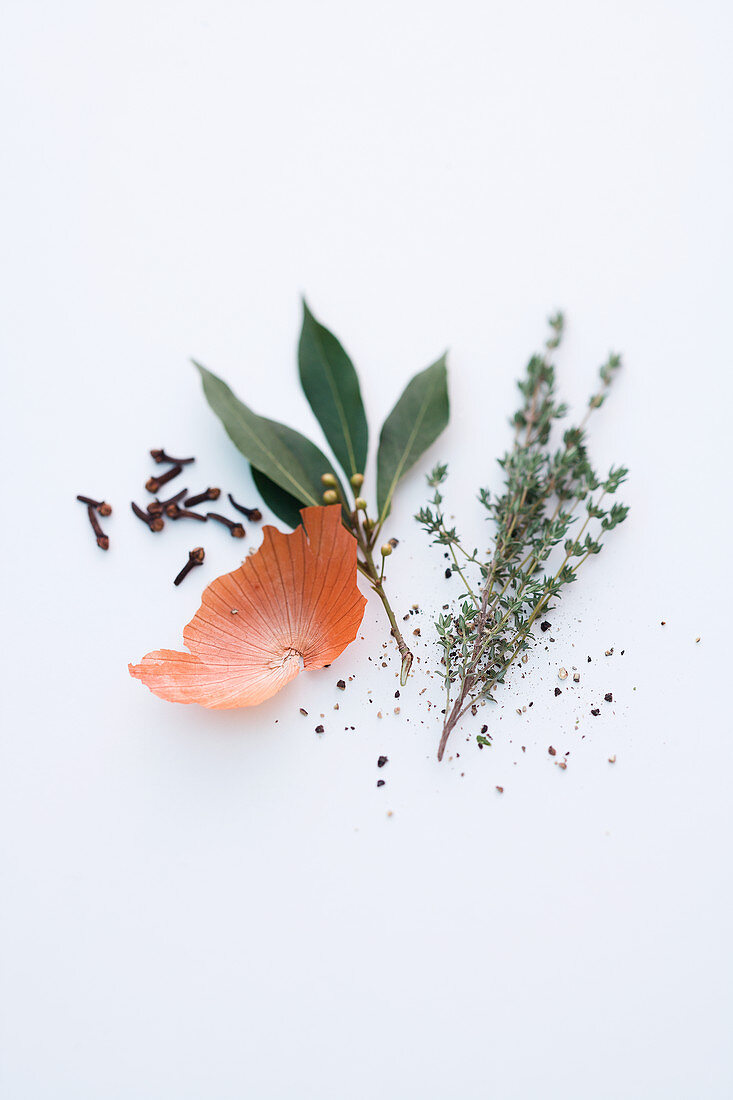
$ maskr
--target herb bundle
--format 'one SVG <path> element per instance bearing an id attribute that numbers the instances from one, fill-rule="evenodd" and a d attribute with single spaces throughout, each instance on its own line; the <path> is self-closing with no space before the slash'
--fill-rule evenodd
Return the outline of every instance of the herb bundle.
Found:
<path id="1" fill-rule="evenodd" d="M 364 490 L 368 445 L 368 425 L 356 369 L 340 342 L 327 328 L 318 322 L 305 304 L 298 352 L 299 378 L 304 392 L 348 485 L 348 495 L 333 464 L 314 442 L 282 423 L 258 415 L 236 397 L 224 382 L 197 362 L 206 398 L 236 446 L 249 461 L 255 484 L 267 506 L 284 522 L 295 529 L 301 522 L 301 508 L 308 506 L 341 504 L 342 524 L 355 536 L 358 548 L 357 566 L 382 602 L 401 658 L 401 681 L 404 685 L 413 659 L 401 633 L 385 589 L 385 564 L 396 540 L 387 541 L 376 551 L 398 482 L 445 428 L 449 414 L 445 355 L 411 379 L 381 428 L 377 458 L 376 511 L 370 513 Z"/>
<path id="2" fill-rule="evenodd" d="M 522 401 L 512 420 L 514 439 L 511 449 L 498 461 L 504 473 L 504 489 L 498 497 L 481 488 L 478 499 L 494 525 L 493 545 L 486 556 L 466 550 L 455 528 L 446 526 L 441 488 L 447 477 L 447 465 L 436 466 L 427 480 L 434 492 L 430 504 L 415 516 L 436 545 L 446 547 L 467 594 L 454 614 L 441 614 L 436 621 L 445 687 L 445 716 L 437 759 L 442 759 L 450 734 L 464 714 L 483 700 L 493 700 L 492 690 L 503 681 L 510 666 L 533 642 L 532 628 L 539 616 L 551 608 L 588 558 L 602 550 L 600 538 L 624 520 L 629 508 L 617 502 L 610 502 L 629 472 L 623 467 L 612 467 L 602 480 L 589 461 L 586 443 L 586 425 L 592 412 L 601 407 L 622 360 L 612 353 L 600 369 L 600 387 L 591 397 L 581 423 L 564 431 L 560 445 L 551 443 L 555 423 L 567 415 L 567 406 L 557 400 L 555 370 L 550 358 L 560 344 L 565 322 L 560 312 L 549 320 L 551 331 L 542 353 L 532 356 L 518 385 Z"/>

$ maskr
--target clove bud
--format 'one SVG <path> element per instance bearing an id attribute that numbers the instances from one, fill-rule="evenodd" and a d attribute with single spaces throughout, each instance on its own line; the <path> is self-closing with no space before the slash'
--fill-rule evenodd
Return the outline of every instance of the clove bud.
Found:
<path id="1" fill-rule="evenodd" d="M 76 499 L 81 502 L 93 508 L 102 516 L 106 517 L 112 514 L 112 506 L 104 501 L 96 501 L 93 499 L 83 495 L 77 495 Z"/>
<path id="2" fill-rule="evenodd" d="M 184 502 L 186 507 L 192 507 L 209 500 L 214 501 L 219 498 L 221 490 L 218 488 L 208 488 L 208 489 L 196 495 L 186 499 Z"/>
<path id="3" fill-rule="evenodd" d="M 177 587 L 194 567 L 203 563 L 205 556 L 204 548 L 198 547 L 189 552 L 188 560 L 174 580 L 173 584 Z"/>
<path id="4" fill-rule="evenodd" d="M 148 526 L 152 533 L 156 533 L 162 530 L 164 526 L 164 521 L 161 515 L 152 515 L 144 511 L 135 502 L 131 502 L 131 507 L 134 514 L 143 522 Z"/>
<path id="5" fill-rule="evenodd" d="M 165 512 L 168 517 L 174 520 L 185 518 L 191 518 L 199 521 L 206 522 L 206 516 L 195 512 L 180 508 L 177 503 L 172 503 L 167 505 Z"/>
<path id="6" fill-rule="evenodd" d="M 152 493 L 157 493 L 162 486 L 182 473 L 182 466 L 178 463 L 161 476 L 155 477 L 151 477 L 146 483 L 146 489 Z"/>
<path id="7" fill-rule="evenodd" d="M 238 511 L 247 517 L 251 522 L 259 522 L 262 518 L 262 514 L 259 508 L 254 508 L 251 509 L 237 503 L 231 494 L 228 494 L 228 498 L 231 505 Z"/>
<path id="8" fill-rule="evenodd" d="M 105 535 L 100 526 L 93 506 L 89 504 L 87 509 L 90 522 L 96 536 L 97 545 L 104 551 L 109 550 L 109 538 Z"/>
<path id="9" fill-rule="evenodd" d="M 169 505 L 178 503 L 185 496 L 188 490 L 183 488 L 179 493 L 165 501 L 154 500 L 147 505 L 147 511 L 152 515 L 161 515 Z"/>
<path id="10" fill-rule="evenodd" d="M 188 458 L 173 458 L 167 455 L 164 449 L 151 449 L 150 453 L 155 462 L 159 464 L 164 463 L 170 463 L 174 465 L 186 465 L 194 462 L 196 460 L 192 457 Z"/>
<path id="11" fill-rule="evenodd" d="M 245 528 L 239 523 L 234 522 L 219 514 L 213 513 L 207 513 L 207 518 L 214 520 L 229 528 L 232 537 L 239 538 L 243 538 L 245 535 Z"/>

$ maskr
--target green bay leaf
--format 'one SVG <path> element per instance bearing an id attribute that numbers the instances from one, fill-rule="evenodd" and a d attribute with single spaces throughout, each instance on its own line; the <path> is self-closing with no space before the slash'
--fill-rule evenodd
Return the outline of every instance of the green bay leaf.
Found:
<path id="1" fill-rule="evenodd" d="M 251 472 L 255 486 L 267 507 L 282 521 L 293 529 L 301 523 L 300 510 L 302 506 L 300 501 L 277 484 L 255 467 L 251 465 Z"/>
<path id="2" fill-rule="evenodd" d="M 447 384 L 446 354 L 412 378 L 384 423 L 380 436 L 377 464 L 377 486 L 379 523 L 383 522 L 390 510 L 392 498 L 398 482 L 441 433 L 447 425 L 449 417 L 449 402 Z"/>
<path id="3" fill-rule="evenodd" d="M 327 440 L 347 477 L 364 472 L 368 447 L 368 427 L 357 374 L 352 361 L 337 338 L 324 326 L 318 322 L 303 300 L 303 321 L 298 350 L 299 372 L 302 388 Z"/>
<path id="4" fill-rule="evenodd" d="M 201 375 L 205 395 L 210 406 L 219 418 L 231 439 L 252 466 L 304 505 L 321 505 L 323 492 L 321 477 L 324 473 L 336 474 L 331 463 L 318 447 L 296 431 L 281 423 L 258 415 L 242 402 L 221 379 L 194 361 Z"/>

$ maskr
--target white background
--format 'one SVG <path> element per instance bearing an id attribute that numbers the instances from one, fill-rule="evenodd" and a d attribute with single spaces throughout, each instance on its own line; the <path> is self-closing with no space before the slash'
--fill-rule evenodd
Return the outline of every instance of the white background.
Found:
<path id="1" fill-rule="evenodd" d="M 1 773 L 0 1086 L 6 1100 L 296 1100 L 721 1098 L 731 1096 L 731 715 L 729 646 L 732 165 L 731 5 L 721 2 L 319 3 L 7 2 L 2 26 L 2 347 L 4 364 L 3 721 Z M 304 676 L 260 709 L 219 714 L 162 703 L 127 676 L 127 661 L 179 640 L 205 581 L 237 565 L 242 545 L 207 528 L 207 565 L 178 590 L 170 582 L 199 533 L 180 525 L 153 539 L 128 511 L 150 470 L 149 447 L 196 453 L 191 489 L 217 483 L 254 502 L 248 469 L 205 404 L 189 356 L 203 360 L 259 411 L 316 432 L 295 376 L 301 292 L 357 360 L 375 440 L 379 424 L 409 376 L 450 347 L 451 428 L 402 487 L 389 533 L 401 538 L 388 583 L 400 613 L 420 602 L 419 664 L 395 716 L 396 660 L 381 668 L 385 623 L 370 599 L 361 639 L 330 669 Z M 568 339 L 558 361 L 564 395 L 581 405 L 609 348 L 623 350 L 626 368 L 593 429 L 593 458 L 628 463 L 631 514 L 562 605 L 521 677 L 451 741 L 451 761 L 436 763 L 440 700 L 428 614 L 459 589 L 410 517 L 425 499 L 423 472 L 438 458 L 451 462 L 450 503 L 470 542 L 486 540 L 474 493 L 497 478 L 517 376 L 556 305 L 568 311 Z M 104 495 L 115 504 L 108 555 L 96 549 L 76 492 Z M 582 683 L 554 698 L 559 665 L 579 667 Z M 495 746 L 480 752 L 474 734 L 488 720 Z M 589 712 L 609 689 L 615 697 L 595 720 Z M 547 754 L 571 752 L 565 772 Z"/>

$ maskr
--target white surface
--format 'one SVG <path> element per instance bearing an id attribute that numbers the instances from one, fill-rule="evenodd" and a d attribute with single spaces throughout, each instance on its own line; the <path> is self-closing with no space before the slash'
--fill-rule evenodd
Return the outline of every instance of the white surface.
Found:
<path id="1" fill-rule="evenodd" d="M 721 1098 L 731 1096 L 729 567 L 730 563 L 731 13 L 728 3 L 107 3 L 11 3 L 3 29 L 3 312 L 5 495 L 3 721 L 0 802 L 2 848 L 0 1086 L 6 1100 L 127 1100 L 535 1098 Z M 300 291 L 357 360 L 374 429 L 409 376 L 450 345 L 453 426 L 428 458 L 451 461 L 450 497 L 465 528 L 481 531 L 473 492 L 496 477 L 517 375 L 555 305 L 568 311 L 568 341 L 559 361 L 564 393 L 582 402 L 609 346 L 625 352 L 626 369 L 593 431 L 597 462 L 628 461 L 631 516 L 554 617 L 553 637 L 490 717 L 496 746 L 479 753 L 470 721 L 442 767 L 436 761 L 438 688 L 424 672 L 434 654 L 424 616 L 420 667 L 393 716 L 396 661 L 379 668 L 384 622 L 370 601 L 361 640 L 332 669 L 303 677 L 258 711 L 216 715 L 161 703 L 127 676 L 126 663 L 154 647 L 177 644 L 205 580 L 235 565 L 240 546 L 207 530 L 208 565 L 179 591 L 169 583 L 191 544 L 191 529 L 172 528 L 157 542 L 127 512 L 150 468 L 149 446 L 196 452 L 192 489 L 216 482 L 254 499 L 246 469 L 203 402 L 189 355 L 225 376 L 256 409 L 308 429 L 311 416 L 295 382 Z M 397 605 L 438 606 L 452 588 L 410 516 L 423 500 L 424 462 L 400 492 L 391 531 L 402 540 L 390 576 Z M 109 555 L 96 550 L 74 494 L 102 493 L 115 504 Z M 581 687 L 554 700 L 556 666 L 579 663 Z M 587 712 L 607 689 L 617 702 L 596 721 Z M 565 773 L 547 757 L 547 744 L 572 753 Z M 346 674 L 357 677 L 342 696 L 333 685 Z M 328 733 L 312 732 L 322 710 Z"/>

